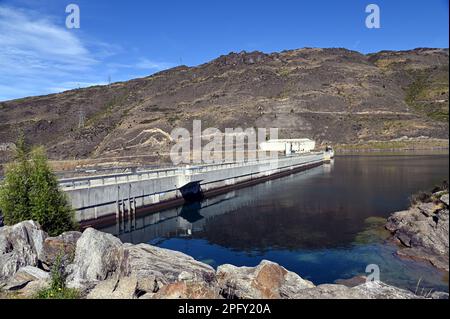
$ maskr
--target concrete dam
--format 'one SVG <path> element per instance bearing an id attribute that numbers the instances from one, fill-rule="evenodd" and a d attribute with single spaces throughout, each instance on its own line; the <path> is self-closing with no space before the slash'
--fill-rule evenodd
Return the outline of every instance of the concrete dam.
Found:
<path id="1" fill-rule="evenodd" d="M 280 177 L 321 165 L 330 160 L 328 154 L 323 152 L 313 152 L 309 153 L 298 154 L 277 158 L 260 159 L 251 161 L 213 164 L 146 170 L 129 173 L 103 175 L 64 179 L 60 179 L 60 187 L 68 196 L 76 215 L 76 219 L 80 222 L 82 226 L 105 225 L 130 219 L 137 214 L 154 212 L 179 206 L 188 201 L 183 191 L 186 185 L 197 185 L 201 190 L 202 198 L 207 198 L 228 192 L 232 190 L 256 184 L 271 179 Z"/>
<path id="2" fill-rule="evenodd" d="M 264 188 L 255 188 L 253 193 L 242 192 L 238 195 L 236 191 L 230 191 L 223 194 L 206 199 L 200 202 L 189 203 L 173 208 L 150 214 L 146 214 L 130 219 L 124 223 L 111 224 L 101 228 L 102 231 L 113 234 L 119 237 L 123 242 L 136 243 L 147 243 L 156 238 L 166 238 L 174 235 L 178 237 L 188 237 L 196 233 L 204 231 L 207 223 L 212 220 L 231 211 L 235 211 L 243 207 L 255 206 L 263 198 L 269 196 Z M 327 166 L 322 170 L 316 170 L 312 169 L 307 171 L 309 178 L 321 174 L 331 168 Z M 270 184 L 272 180 L 261 183 L 266 183 Z M 291 174 L 289 178 L 295 178 Z"/>

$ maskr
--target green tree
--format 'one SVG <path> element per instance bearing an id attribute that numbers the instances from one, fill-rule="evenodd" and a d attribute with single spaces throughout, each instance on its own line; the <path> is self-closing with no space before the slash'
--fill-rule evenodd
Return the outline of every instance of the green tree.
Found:
<path id="1" fill-rule="evenodd" d="M 65 231 L 71 230 L 75 228 L 74 218 L 74 214 L 68 201 L 65 193 L 60 190 L 58 186 L 58 181 L 51 169 L 49 165 L 43 148 L 36 148 L 31 153 L 31 168 L 30 180 L 31 186 L 30 188 L 29 199 L 31 210 L 31 219 L 39 222 L 43 229 L 47 231 L 50 235 L 58 235 Z"/>
<path id="2" fill-rule="evenodd" d="M 30 174 L 31 168 L 27 157 L 28 155 L 28 151 L 23 134 L 20 134 L 19 138 L 16 144 L 16 152 L 14 162 L 6 166 L 6 176 L 0 188 L 0 209 L 3 215 L 5 225 L 12 225 L 22 221 L 31 219 L 29 195 L 31 186 L 30 179 Z"/>
<path id="3" fill-rule="evenodd" d="M 12 225 L 25 220 L 33 220 L 39 223 L 42 227 L 49 235 L 54 236 L 58 235 L 65 231 L 72 230 L 77 227 L 74 218 L 74 213 L 70 206 L 66 196 L 58 187 L 58 182 L 56 177 L 49 166 L 48 161 L 43 148 L 36 148 L 31 151 L 28 151 L 22 135 L 16 145 L 16 154 L 15 161 L 7 167 L 5 179 L 0 189 L 0 208 L 4 217 L 4 221 L 6 225 Z"/>

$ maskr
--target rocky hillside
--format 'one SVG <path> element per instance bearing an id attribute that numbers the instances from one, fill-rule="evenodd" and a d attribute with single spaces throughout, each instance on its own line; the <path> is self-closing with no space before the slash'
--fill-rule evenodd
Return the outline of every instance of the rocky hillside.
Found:
<path id="1" fill-rule="evenodd" d="M 126 82 L 69 91 L 58 94 L 20 99 L 0 103 L 0 160 L 5 161 L 19 129 L 23 129 L 32 143 L 45 145 L 53 159 L 66 159 L 160 154 L 168 151 L 170 142 L 168 135 L 174 127 L 191 128 L 193 119 L 201 119 L 204 127 L 216 127 L 222 130 L 227 127 L 279 127 L 281 137 L 310 137 L 320 142 L 347 143 L 374 140 L 389 140 L 405 136 L 412 137 L 426 136 L 438 138 L 448 138 L 449 83 L 448 66 L 449 56 L 448 49 L 418 49 L 398 52 L 386 51 L 367 55 L 344 49 L 319 49 L 307 48 L 268 54 L 257 52 L 232 53 L 196 67 L 181 66 L 143 78 Z"/>

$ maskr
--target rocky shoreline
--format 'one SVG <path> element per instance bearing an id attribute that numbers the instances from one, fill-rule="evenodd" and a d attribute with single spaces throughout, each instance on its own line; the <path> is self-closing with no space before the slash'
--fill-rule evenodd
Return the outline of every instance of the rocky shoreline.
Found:
<path id="1" fill-rule="evenodd" d="M 449 196 L 448 189 L 435 192 L 414 204 L 407 210 L 394 213 L 388 220 L 386 227 L 392 234 L 392 239 L 400 245 L 396 255 L 402 257 L 425 261 L 437 268 L 449 272 Z"/>
<path id="2" fill-rule="evenodd" d="M 48 237 L 38 224 L 32 221 L 26 221 L 13 226 L 0 227 L 0 298 L 11 293 L 22 298 L 29 298 L 35 296 L 36 292 L 48 286 L 50 282 L 50 271 L 56 259 L 61 258 L 68 275 L 66 281 L 67 287 L 78 289 L 81 298 L 94 299 L 104 298 L 125 299 L 203 299 L 241 298 L 246 299 L 400 299 L 448 298 L 448 294 L 436 292 L 427 296 L 423 296 L 379 282 L 369 282 L 350 287 L 340 284 L 327 284 L 318 286 L 277 264 L 269 261 L 262 261 L 257 267 L 236 267 L 232 265 L 222 265 L 215 269 L 182 253 L 144 244 L 125 244 L 112 235 L 89 228 L 82 233 L 76 232 L 68 232 L 56 237 Z"/>

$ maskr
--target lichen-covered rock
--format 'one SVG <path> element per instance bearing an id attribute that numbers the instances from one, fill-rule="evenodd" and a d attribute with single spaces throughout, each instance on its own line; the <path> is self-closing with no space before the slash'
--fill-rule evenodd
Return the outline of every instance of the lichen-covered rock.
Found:
<path id="1" fill-rule="evenodd" d="M 120 277 L 135 276 L 138 280 L 138 289 L 143 292 L 154 293 L 164 286 L 181 280 L 200 283 L 208 287 L 214 287 L 216 284 L 214 269 L 210 266 L 200 262 L 189 256 L 179 252 L 156 247 L 146 244 L 133 245 L 125 244 L 123 258 L 120 268 Z"/>
<path id="2" fill-rule="evenodd" d="M 31 266 L 27 266 L 19 269 L 13 278 L 17 281 L 21 281 L 25 282 L 26 281 L 31 282 L 29 281 L 44 280 L 50 280 L 50 273 L 43 270 L 39 268 Z"/>
<path id="3" fill-rule="evenodd" d="M 38 264 L 39 257 L 42 253 L 44 240 L 47 236 L 38 223 L 31 221 L 25 221 L 12 226 L 5 226 L 0 229 L 0 281 L 9 279 L 21 268 L 27 266 L 37 266 Z"/>
<path id="4" fill-rule="evenodd" d="M 440 197 L 440 201 L 446 205 L 448 208 L 449 204 L 449 194 L 446 194 Z"/>
<path id="5" fill-rule="evenodd" d="M 266 299 L 291 298 L 297 294 L 302 289 L 314 287 L 314 284 L 309 281 L 303 279 L 296 274 L 288 271 L 284 268 L 275 263 L 264 260 L 256 267 L 238 267 L 231 265 L 223 265 L 218 267 L 216 276 L 223 296 L 227 298 L 254 299 Z"/>
<path id="6" fill-rule="evenodd" d="M 134 299 L 138 297 L 136 294 L 137 290 L 137 281 L 136 277 L 132 276 L 131 277 L 111 278 L 101 282 L 96 285 L 89 293 L 86 297 L 88 299 Z"/>
<path id="7" fill-rule="evenodd" d="M 45 239 L 42 252 L 39 258 L 42 263 L 48 268 L 52 266 L 58 257 L 63 258 L 62 262 L 68 261 L 75 256 L 76 245 L 78 240 L 82 235 L 82 232 L 70 231 L 71 232 L 66 232 L 56 237 L 49 237 Z"/>
<path id="8" fill-rule="evenodd" d="M 409 291 L 394 287 L 378 281 L 374 281 L 372 282 L 368 282 L 351 288 L 343 285 L 333 284 L 326 284 L 317 286 L 317 287 L 300 290 L 294 297 L 296 299 L 422 299 L 423 297 L 418 296 Z"/>
<path id="9" fill-rule="evenodd" d="M 367 277 L 365 276 L 360 275 L 347 279 L 341 279 L 335 280 L 335 284 L 343 285 L 350 288 L 363 284 L 367 282 Z"/>
<path id="10" fill-rule="evenodd" d="M 82 287 L 85 283 L 105 280 L 111 277 L 117 271 L 123 256 L 123 244 L 119 239 L 110 234 L 104 233 L 91 228 L 87 228 L 77 242 L 73 263 L 68 266 L 69 275 L 68 280 L 68 286 L 78 288 Z"/>
<path id="11" fill-rule="evenodd" d="M 214 286 L 208 285 L 200 282 L 180 281 L 176 281 L 178 282 L 171 283 L 164 286 L 155 294 L 151 295 L 151 299 L 220 299 L 219 288 Z"/>
<path id="12" fill-rule="evenodd" d="M 12 278 L 9 279 L 7 283 L 3 289 L 6 290 L 23 290 L 27 286 L 28 286 L 30 282 L 37 281 L 48 284 L 50 281 L 50 274 L 39 268 L 31 266 L 26 266 L 19 269 Z"/>
<path id="13" fill-rule="evenodd" d="M 421 213 L 427 217 L 431 217 L 432 216 L 439 210 L 440 206 L 435 204 L 434 202 L 430 202 L 428 203 L 422 203 L 418 205 L 417 206 L 417 207 Z"/>

